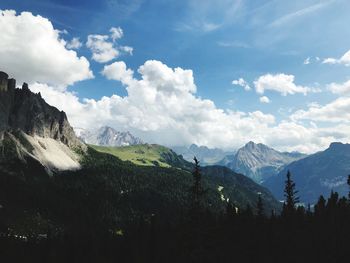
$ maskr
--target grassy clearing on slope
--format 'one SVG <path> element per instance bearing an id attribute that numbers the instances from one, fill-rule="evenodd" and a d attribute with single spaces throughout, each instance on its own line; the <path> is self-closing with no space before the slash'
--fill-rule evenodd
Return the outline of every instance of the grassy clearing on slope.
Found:
<path id="1" fill-rule="evenodd" d="M 142 145 L 138 145 L 118 147 L 98 146 L 94 145 L 90 145 L 91 147 L 100 152 L 108 153 L 113 155 L 119 158 L 124 161 L 130 161 L 138 165 L 149 166 L 171 167 L 166 163 L 162 157 L 162 154 L 166 153 L 170 151 L 169 149 L 163 146 L 152 144 L 144 144 Z"/>

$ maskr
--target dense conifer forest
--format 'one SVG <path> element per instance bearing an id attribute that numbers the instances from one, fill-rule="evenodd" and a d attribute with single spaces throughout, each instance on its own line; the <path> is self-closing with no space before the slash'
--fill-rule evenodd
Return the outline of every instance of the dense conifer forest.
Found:
<path id="1" fill-rule="evenodd" d="M 281 212 L 272 208 L 259 195 L 254 205 L 241 206 L 230 201 L 224 202 L 225 206 L 222 210 L 213 210 L 207 196 L 211 194 L 198 162 L 195 158 L 192 175 L 188 180 L 187 194 L 178 197 L 176 202 L 173 196 L 169 199 L 175 204 L 167 209 L 167 213 L 147 213 L 149 204 L 159 208 L 170 203 L 156 198 L 167 198 L 153 193 L 149 193 L 151 202 L 140 202 L 137 213 L 130 213 L 129 209 L 136 209 L 127 202 L 117 211 L 113 202 L 123 203 L 122 196 L 113 191 L 114 183 L 106 184 L 102 177 L 95 176 L 93 167 L 73 176 L 69 173 L 53 179 L 58 181 L 51 185 L 35 176 L 22 180 L 30 180 L 32 189 L 19 188 L 20 180 L 6 181 L 7 189 L 20 189 L 24 192 L 9 193 L 2 190 L 2 194 L 11 194 L 13 205 L 30 208 L 23 197 L 33 200 L 37 197 L 36 205 L 43 210 L 17 209 L 11 210 L 1 207 L 0 244 L 2 262 L 347 262 L 350 255 L 348 239 L 350 235 L 350 191 L 348 197 L 340 197 L 335 191 L 328 197 L 320 196 L 318 203 L 313 206 L 299 206 L 297 188 L 290 173 L 286 174 L 285 187 L 285 201 Z M 94 184 L 95 193 L 84 193 L 85 189 L 90 189 L 87 183 Z M 46 191 L 47 197 L 54 200 L 42 200 L 40 191 Z M 55 209 L 43 209 L 53 203 L 57 205 Z M 111 163 L 103 157 L 95 160 Z M 66 201 L 57 198 L 64 194 Z M 129 180 L 137 180 L 130 175 Z M 17 232 L 12 232 L 14 224 Z M 58 213 L 52 216 L 45 213 Z M 180 182 L 173 182 L 173 187 Z M 161 178 L 167 176 L 165 171 Z M 146 182 L 139 178 L 141 184 Z M 78 176 L 82 180 L 74 180 Z M 51 221 L 56 218 L 57 222 Z"/>

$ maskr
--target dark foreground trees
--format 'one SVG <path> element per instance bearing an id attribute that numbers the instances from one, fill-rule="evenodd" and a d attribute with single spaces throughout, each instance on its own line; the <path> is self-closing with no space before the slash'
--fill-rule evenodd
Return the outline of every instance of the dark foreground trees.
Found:
<path id="1" fill-rule="evenodd" d="M 288 262 L 349 262 L 350 252 L 349 246 L 350 228 L 350 199 L 343 197 L 334 192 L 327 198 L 321 196 L 317 204 L 309 209 L 298 206 L 297 190 L 292 178 L 292 174 L 288 173 L 285 188 L 286 199 L 282 214 L 266 211 L 260 195 L 257 201 L 256 207 L 237 207 L 233 200 L 227 201 L 226 210 L 220 214 L 214 214 L 207 208 L 211 205 L 203 201 L 206 193 L 203 189 L 199 163 L 195 161 L 195 167 L 193 173 L 193 185 L 189 192 L 189 199 L 181 214 L 175 219 L 161 217 L 157 214 L 140 216 L 122 229 L 115 229 L 111 228 L 113 222 L 105 222 L 103 218 L 105 214 L 97 202 L 94 206 L 101 215 L 89 215 L 94 218 L 80 218 L 70 229 L 62 235 L 55 235 L 54 222 L 41 222 L 42 227 L 47 227 L 52 234 L 45 236 L 37 236 L 27 237 L 10 235 L 7 229 L 0 229 L 0 262 L 153 262 Z M 104 222 L 93 225 L 85 222 Z M 79 229 L 79 224 L 87 226 Z M 118 211 L 112 211 L 119 217 Z M 77 218 L 72 214 L 71 219 Z"/>

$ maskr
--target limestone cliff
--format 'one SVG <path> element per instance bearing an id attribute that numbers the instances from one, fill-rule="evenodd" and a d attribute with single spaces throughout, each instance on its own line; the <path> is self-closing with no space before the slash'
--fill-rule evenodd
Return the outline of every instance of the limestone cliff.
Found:
<path id="1" fill-rule="evenodd" d="M 16 145 L 17 158 L 23 159 L 22 157 L 28 155 L 37 159 L 46 167 L 50 169 L 55 168 L 63 169 L 70 166 L 66 165 L 68 161 L 67 156 L 72 159 L 72 154 L 68 151 L 77 150 L 85 150 L 86 146 L 80 142 L 69 123 L 65 112 L 61 111 L 47 104 L 40 94 L 31 93 L 26 83 L 22 84 L 22 89 L 16 87 L 16 81 L 13 79 L 9 79 L 6 73 L 0 71 L 0 140 L 2 152 L 8 152 L 9 149 L 5 149 L 6 145 L 4 141 L 12 141 L 12 143 L 7 145 Z M 2 159 L 9 157 L 2 154 Z M 75 162 L 77 158 L 73 158 Z"/>

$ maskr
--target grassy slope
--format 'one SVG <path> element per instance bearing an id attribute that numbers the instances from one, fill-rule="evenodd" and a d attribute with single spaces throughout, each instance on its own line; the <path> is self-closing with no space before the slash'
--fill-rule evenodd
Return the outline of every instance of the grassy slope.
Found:
<path id="1" fill-rule="evenodd" d="M 110 147 L 90 145 L 91 147 L 100 152 L 107 153 L 111 154 L 119 158 L 124 161 L 130 161 L 133 163 L 138 165 L 149 166 L 171 167 L 170 163 L 167 163 L 163 156 L 165 154 L 171 153 L 171 150 L 163 146 L 158 145 L 154 144 L 141 144 L 143 145 L 138 145 L 119 147 Z"/>

